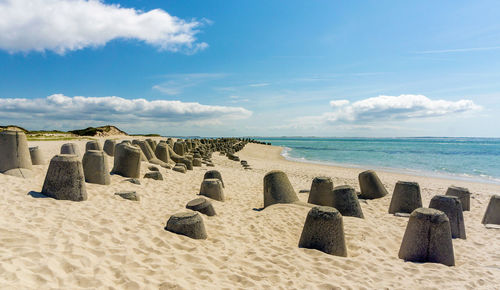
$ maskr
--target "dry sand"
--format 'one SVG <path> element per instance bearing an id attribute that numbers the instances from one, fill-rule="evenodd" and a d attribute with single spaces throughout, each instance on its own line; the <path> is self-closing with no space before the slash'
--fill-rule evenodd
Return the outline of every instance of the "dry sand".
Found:
<path id="1" fill-rule="evenodd" d="M 434 194 L 444 194 L 448 185 L 466 186 L 473 192 L 470 212 L 464 212 L 467 240 L 453 239 L 456 267 L 448 267 L 440 264 L 404 262 L 397 257 L 401 241 L 408 219 L 387 214 L 391 196 L 361 203 L 366 219 L 343 217 L 349 257 L 345 258 L 328 255 L 318 251 L 298 248 L 298 242 L 309 207 L 296 205 L 275 205 L 261 211 L 253 210 L 263 207 L 263 175 L 274 168 L 287 173 L 296 191 L 310 188 L 313 177 L 324 175 L 332 177 L 336 185 L 348 184 L 358 189 L 357 175 L 362 170 L 285 161 L 280 155 L 281 148 L 251 144 L 237 154 L 254 168 L 246 172 L 239 164 L 215 153 L 212 159 L 224 178 L 226 202 L 212 201 L 218 215 L 213 217 L 203 216 L 208 235 L 208 240 L 194 240 L 165 231 L 164 226 L 169 216 L 185 210 L 186 203 L 197 196 L 204 172 L 213 168 L 201 167 L 184 174 L 162 169 L 165 181 L 141 179 L 142 186 L 122 181 L 126 178 L 114 175 L 110 186 L 87 184 L 88 200 L 83 202 L 60 201 L 39 196 L 50 158 L 59 152 L 60 145 L 69 141 L 29 142 L 30 146 L 39 146 L 43 151 L 48 164 L 34 167 L 34 178 L 26 180 L 0 174 L 0 288 L 75 289 L 85 288 L 150 289 L 279 288 L 326 289 L 337 288 L 394 289 L 494 289 L 500 287 L 500 230 L 486 229 L 481 222 L 490 194 L 500 193 L 500 186 L 495 185 L 379 172 L 379 176 L 391 194 L 397 180 L 417 181 L 421 185 L 424 207 Z M 135 189 L 141 196 L 141 202 L 134 202 L 117 197 L 114 192 Z M 83 154 L 86 141 L 75 141 Z M 299 199 L 307 201 L 307 193 L 299 193 Z M 141 172 L 146 173 L 148 164 L 143 162 Z"/>

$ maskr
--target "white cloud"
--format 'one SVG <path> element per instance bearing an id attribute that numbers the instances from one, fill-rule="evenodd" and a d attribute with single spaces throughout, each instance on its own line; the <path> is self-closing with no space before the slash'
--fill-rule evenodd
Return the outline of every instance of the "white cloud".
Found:
<path id="1" fill-rule="evenodd" d="M 309 126 L 323 124 L 352 123 L 376 123 L 380 121 L 393 120 L 405 120 L 453 115 L 480 110 L 481 106 L 477 105 L 471 100 L 445 101 L 447 100 L 432 100 L 425 96 L 421 95 L 413 95 L 385 96 L 381 96 L 369 98 L 351 103 L 347 100 L 336 100 L 329 102 L 334 112 L 327 112 L 317 116 L 307 116 L 296 119 L 294 123 Z"/>
<path id="2" fill-rule="evenodd" d="M 257 83 L 253 84 L 249 84 L 248 86 L 253 87 L 263 87 L 268 86 L 271 84 L 269 83 Z"/>
<path id="3" fill-rule="evenodd" d="M 251 116 L 253 112 L 241 107 L 219 106 L 204 105 L 193 102 L 184 102 L 173 100 L 156 100 L 150 101 L 143 99 L 126 99 L 114 96 L 106 97 L 84 97 L 80 96 L 70 97 L 60 94 L 56 94 L 43 98 L 35 99 L 13 98 L 0 98 L 0 119 L 10 123 L 36 121 L 42 123 L 47 121 L 74 122 L 89 120 L 100 122 L 112 123 L 116 122 L 127 123 L 156 122 L 160 124 L 164 122 L 173 123 L 194 123 L 204 121 L 214 121 L 226 119 L 243 119 Z"/>
<path id="4" fill-rule="evenodd" d="M 167 80 L 159 84 L 155 85 L 151 88 L 158 91 L 164 94 L 169 95 L 178 95 L 182 93 L 186 88 L 195 87 L 203 83 L 223 78 L 227 75 L 223 73 L 188 73 L 186 74 L 176 74 L 164 75 Z"/>
<path id="5" fill-rule="evenodd" d="M 345 106 L 346 105 L 350 103 L 349 100 L 333 100 L 331 101 L 330 102 L 330 106 L 334 108 L 339 107 Z"/>
<path id="6" fill-rule="evenodd" d="M 232 95 L 230 96 L 229 96 L 231 104 L 232 103 L 238 103 L 245 102 L 249 102 L 249 99 L 247 98 L 243 98 L 239 96 Z"/>
<path id="7" fill-rule="evenodd" d="M 433 50 L 419 51 L 415 53 L 417 54 L 435 54 L 452 53 L 469 52 L 482 51 L 499 50 L 500 48 L 499 46 L 495 46 L 491 47 L 483 47 L 465 48 L 447 49 L 437 50 Z"/>
<path id="8" fill-rule="evenodd" d="M 103 46 L 108 42 L 115 39 L 135 39 L 156 47 L 161 50 L 177 51 L 182 50 L 192 53 L 207 47 L 206 43 L 195 42 L 199 27 L 209 21 L 186 21 L 173 16 L 161 9 L 156 9 L 145 12 L 131 8 L 125 8 L 112 4 L 106 4 L 99 0 L 0 0 L 0 48 L 11 53 L 35 51 L 43 52 L 49 50 L 60 54 L 89 47 Z"/>

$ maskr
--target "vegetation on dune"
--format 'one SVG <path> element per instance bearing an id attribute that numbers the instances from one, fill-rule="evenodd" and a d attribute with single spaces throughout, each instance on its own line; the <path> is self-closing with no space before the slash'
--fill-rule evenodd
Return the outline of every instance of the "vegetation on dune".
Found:
<path id="1" fill-rule="evenodd" d="M 122 135 L 129 136 L 127 133 L 119 129 L 115 126 L 109 125 L 98 127 L 89 127 L 84 129 L 80 129 L 68 131 L 52 130 L 35 130 L 31 131 L 15 125 L 7 125 L 5 126 L 0 126 L 0 132 L 6 130 L 14 130 L 23 131 L 27 136 L 29 140 L 34 141 L 38 141 L 69 140 L 81 137 L 97 137 L 117 135 Z M 131 134 L 130 136 L 160 137 L 160 134 Z"/>
<path id="2" fill-rule="evenodd" d="M 79 136 L 91 136 L 102 135 L 106 135 L 106 133 L 109 133 L 109 135 L 128 135 L 128 134 L 114 126 L 108 125 L 104 126 L 98 127 L 89 127 L 84 129 L 76 130 L 69 131 L 69 132 Z"/>
<path id="3" fill-rule="evenodd" d="M 130 134 L 130 136 L 137 136 L 152 137 L 161 137 L 161 135 L 159 134 Z"/>

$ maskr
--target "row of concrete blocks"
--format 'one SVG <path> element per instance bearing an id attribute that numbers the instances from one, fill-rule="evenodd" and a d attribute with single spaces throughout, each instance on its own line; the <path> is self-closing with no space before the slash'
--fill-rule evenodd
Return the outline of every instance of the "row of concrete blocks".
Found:
<path id="1" fill-rule="evenodd" d="M 185 212 L 174 214 L 169 218 L 165 227 L 165 230 L 178 234 L 184 235 L 194 239 L 207 239 L 207 234 L 206 229 L 202 218 L 198 212 L 208 216 L 212 216 L 216 215 L 215 209 L 210 201 L 204 198 L 198 198 L 188 202 L 185 208 L 192 210 L 192 212 Z M 217 171 L 214 170 L 206 172 L 200 190 L 199 194 L 220 201 L 224 201 L 223 186 L 222 175 Z"/>
<path id="2" fill-rule="evenodd" d="M 436 262 L 450 266 L 454 265 L 454 258 L 452 238 L 465 238 L 465 230 L 460 197 L 454 196 L 457 191 L 463 193 L 464 189 L 453 187 L 448 191 L 448 195 L 440 195 L 433 197 L 428 208 L 422 208 L 420 199 L 420 207 L 412 210 L 399 253 L 401 259 L 417 262 Z M 329 205 L 312 208 L 307 217 L 299 243 L 300 247 L 317 249 L 329 254 L 341 256 L 347 256 L 342 223 L 342 215 L 348 215 L 362 217 L 362 212 L 357 199 L 357 195 L 351 187 L 346 186 L 334 188 L 330 178 L 315 178 L 311 187 L 309 202 Z M 271 171 L 264 176 L 264 207 L 279 203 L 294 203 L 301 204 L 286 174 L 281 171 Z M 490 223 L 500 224 L 500 196 L 494 194 L 491 198 L 483 220 L 483 224 Z M 371 171 L 369 180 L 376 181 L 371 184 L 382 184 L 375 173 Z M 402 188 L 397 188 L 396 192 L 403 192 Z"/>
<path id="3" fill-rule="evenodd" d="M 202 197 L 192 200 L 186 204 L 186 208 L 190 209 L 195 212 L 185 212 L 174 214 L 169 218 L 165 227 L 165 230 L 178 234 L 184 235 L 194 239 L 207 239 L 207 233 L 201 216 L 197 212 L 210 216 L 216 215 L 215 209 L 210 201 Z M 200 189 L 199 194 L 218 201 L 224 201 L 225 199 L 223 191 L 224 185 L 222 177 L 219 171 L 215 170 L 210 170 L 205 173 Z"/>
<path id="4" fill-rule="evenodd" d="M 89 141 L 86 145 L 86 152 L 81 163 L 79 160 L 76 144 L 71 143 L 65 144 L 61 147 L 61 152 L 66 154 L 57 155 L 51 160 L 42 191 L 43 194 L 59 199 L 64 199 L 77 201 L 86 200 L 87 196 L 83 179 L 87 182 L 105 185 L 110 184 L 110 176 L 107 164 L 106 156 L 103 151 L 99 151 L 100 147 L 98 142 L 94 141 Z M 138 178 L 140 173 L 141 152 L 147 152 L 150 161 L 154 159 L 149 145 L 144 141 L 140 142 L 138 146 L 133 146 L 129 141 L 125 141 L 113 147 L 114 163 L 113 169 L 111 173 L 121 175 L 125 177 Z M 174 169 L 181 167 L 181 172 L 193 169 L 191 161 L 187 163 L 178 163 Z M 165 147 L 166 157 L 168 153 L 169 146 L 161 142 L 156 147 L 157 151 L 161 152 L 161 148 Z M 158 172 L 153 172 L 151 174 L 158 174 Z M 156 179 L 163 179 L 156 177 L 152 177 Z M 147 173 L 145 177 L 149 177 Z M 141 150 L 139 146 L 143 147 Z"/>
<path id="5" fill-rule="evenodd" d="M 21 177 L 25 178 L 31 176 L 30 170 L 32 169 L 32 165 L 40 165 L 44 164 L 44 160 L 42 152 L 38 147 L 28 147 L 27 138 L 23 131 L 16 131 L 6 130 L 1 132 L 0 133 L 0 173 L 13 176 Z"/>
<path id="6" fill-rule="evenodd" d="M 451 243 L 450 226 L 447 216 L 440 211 L 424 208 L 413 211 L 401 247 L 399 255 L 402 259 L 421 262 L 425 261 L 442 263 L 448 265 L 454 265 L 453 247 Z M 336 208 L 328 206 L 315 206 L 308 213 L 300 238 L 298 247 L 316 249 L 326 253 L 339 256 L 348 256 L 344 233 L 342 215 Z M 172 215 L 167 222 L 165 229 L 169 231 L 196 239 L 205 239 L 207 235 L 203 220 L 199 214 L 192 212 Z M 222 178 L 218 171 L 212 171 L 205 174 L 200 190 L 200 195 L 204 195 L 223 202 L 222 187 Z M 276 196 L 279 191 L 292 188 L 287 176 L 282 171 L 274 171 L 267 174 L 264 179 L 264 192 Z M 197 199 L 188 203 L 186 207 L 198 211 L 194 206 L 199 206 L 204 209 L 208 208 L 210 213 L 216 214 L 211 204 L 204 199 Z M 323 182 L 315 181 L 310 192 L 314 193 Z M 357 195 L 352 190 L 348 190 L 350 196 Z M 299 200 L 291 197 L 290 201 Z"/>

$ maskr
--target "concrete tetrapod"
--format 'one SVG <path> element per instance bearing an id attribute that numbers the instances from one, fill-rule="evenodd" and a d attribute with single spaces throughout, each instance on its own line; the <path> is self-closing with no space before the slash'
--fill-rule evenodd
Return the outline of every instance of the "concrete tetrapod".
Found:
<path id="1" fill-rule="evenodd" d="M 38 146 L 34 147 L 30 147 L 29 149 L 32 165 L 41 165 L 45 164 L 42 152 L 39 148 Z"/>
<path id="2" fill-rule="evenodd" d="M 64 143 L 61 147 L 60 153 L 62 154 L 75 155 L 79 157 L 81 156 L 77 145 L 74 143 L 66 143 L 65 145 Z"/>
<path id="3" fill-rule="evenodd" d="M 138 141 L 137 143 L 141 149 L 148 162 L 152 163 L 153 164 L 159 165 L 166 168 L 170 168 L 170 164 L 169 166 L 167 162 L 164 162 L 156 158 L 155 152 L 153 151 L 148 142 L 144 141 Z"/>
<path id="4" fill-rule="evenodd" d="M 149 142 L 143 141 L 138 141 L 137 144 L 141 149 L 145 156 L 148 161 L 156 157 L 153 150 L 152 149 L 148 143 Z"/>
<path id="5" fill-rule="evenodd" d="M 184 158 L 184 157 L 179 155 L 176 153 L 175 152 L 169 145 L 168 147 L 170 159 L 174 161 L 176 163 L 177 163 L 181 162 Z"/>
<path id="6" fill-rule="evenodd" d="M 202 159 L 200 158 L 193 158 L 193 162 L 192 160 L 193 167 L 201 167 L 202 165 Z"/>
<path id="7" fill-rule="evenodd" d="M 214 178 L 212 179 L 205 179 L 203 180 L 201 185 L 199 194 L 210 198 L 216 200 L 220 201 L 224 201 L 225 199 L 223 191 L 222 184 L 219 179 Z"/>
<path id="8" fill-rule="evenodd" d="M 82 201 L 87 199 L 87 194 L 86 190 L 82 163 L 76 155 L 67 155 L 63 154 L 61 155 L 57 155 L 52 158 L 49 165 L 41 193 L 47 196 L 60 200 Z"/>
<path id="9" fill-rule="evenodd" d="M 375 172 L 371 170 L 369 170 L 360 173 L 358 177 L 361 191 L 359 198 L 366 199 L 373 199 L 380 198 L 388 194 L 387 191 Z"/>
<path id="10" fill-rule="evenodd" d="M 398 256 L 406 261 L 419 262 L 429 262 L 440 263 L 449 266 L 455 266 L 454 254 L 449 220 L 445 213 L 435 209 L 424 208 L 420 208 L 413 211 L 410 216 L 401 245 Z"/>
<path id="11" fill-rule="evenodd" d="M 470 198 L 471 194 L 469 190 L 466 188 L 454 186 L 450 186 L 447 190 L 446 195 L 455 196 L 459 198 L 462 204 L 462 207 L 463 211 L 470 211 Z"/>
<path id="12" fill-rule="evenodd" d="M 332 207 L 322 206 L 314 206 L 308 213 L 299 242 L 299 248 L 305 248 L 316 249 L 328 254 L 345 257 L 347 256 L 347 250 L 345 242 L 342 217 L 338 210 Z"/>
<path id="13" fill-rule="evenodd" d="M 134 201 L 140 201 L 140 197 L 138 193 L 135 191 L 127 191 L 123 192 L 118 192 L 114 194 L 117 195 L 123 198 L 124 199 L 126 199 Z"/>
<path id="14" fill-rule="evenodd" d="M 312 182 L 308 200 L 308 203 L 319 205 L 329 206 L 333 206 L 333 197 L 332 193 L 333 187 L 333 180 L 329 177 L 315 177 Z"/>
<path id="15" fill-rule="evenodd" d="M 279 203 L 293 203 L 299 200 L 286 174 L 282 171 L 276 170 L 272 170 L 265 175 L 264 178 L 263 195 L 264 193 L 264 208 L 271 205 Z"/>
<path id="16" fill-rule="evenodd" d="M 196 212 L 185 212 L 172 215 L 167 222 L 165 230 L 178 234 L 184 235 L 191 238 L 196 239 L 206 239 L 207 235 L 203 221 L 200 215 Z"/>
<path id="17" fill-rule="evenodd" d="M 187 158 L 183 158 L 185 159 L 182 159 L 181 163 L 182 163 L 186 165 L 186 169 L 189 170 L 193 170 L 193 165 L 192 161 Z"/>
<path id="18" fill-rule="evenodd" d="M 216 213 L 212 204 L 210 201 L 204 198 L 198 198 L 193 200 L 192 200 L 187 203 L 186 208 L 195 211 L 199 212 L 208 216 L 212 216 L 216 215 Z"/>
<path id="19" fill-rule="evenodd" d="M 223 188 L 225 187 L 224 182 L 223 180 L 220 172 L 216 170 L 210 170 L 205 172 L 203 179 L 210 179 L 215 178 L 220 180 Z"/>
<path id="20" fill-rule="evenodd" d="M 173 149 L 176 154 L 180 156 L 183 156 L 185 153 L 184 146 L 183 142 L 178 142 L 180 141 L 176 142 L 175 141 Z"/>
<path id="21" fill-rule="evenodd" d="M 158 171 L 153 171 L 151 172 L 147 172 L 144 176 L 144 178 L 149 179 L 160 180 L 164 180 L 162 174 Z"/>
<path id="22" fill-rule="evenodd" d="M 182 173 L 186 173 L 187 172 L 187 168 L 186 168 L 185 164 L 181 163 L 176 163 L 176 165 L 171 169 L 174 171 Z"/>
<path id="23" fill-rule="evenodd" d="M 141 148 L 140 152 L 141 156 L 141 161 L 147 162 L 149 160 L 146 157 L 139 144 L 142 141 L 138 140 L 135 140 L 135 138 L 132 142 L 132 146 L 133 145 L 139 148 L 140 150 Z"/>
<path id="24" fill-rule="evenodd" d="M 115 153 L 114 164 L 113 169 L 111 173 L 120 175 L 124 177 L 139 178 L 140 174 L 141 151 L 138 147 L 131 145 L 128 143 L 121 143 L 115 146 Z"/>
<path id="25" fill-rule="evenodd" d="M 93 141 L 88 141 L 86 144 L 86 151 L 92 150 L 96 150 L 101 151 L 102 149 L 101 145 L 100 144 L 97 140 L 91 140 Z"/>
<path id="26" fill-rule="evenodd" d="M 157 142 L 151 139 L 146 139 L 145 141 L 148 143 L 153 152 L 156 150 L 157 143 L 155 143 Z"/>
<path id="27" fill-rule="evenodd" d="M 85 179 L 86 182 L 91 183 L 104 185 L 108 185 L 111 183 L 110 179 L 110 175 L 108 166 L 107 157 L 103 151 L 93 150 L 88 150 L 84 155 L 82 161 Z"/>
<path id="28" fill-rule="evenodd" d="M 115 149 L 116 143 L 116 142 L 117 141 L 108 139 L 109 140 L 106 140 L 103 147 L 103 151 L 110 156 L 114 156 Z"/>
<path id="29" fill-rule="evenodd" d="M 491 197 L 486 210 L 484 216 L 482 220 L 482 224 L 491 224 L 500 225 L 500 195 L 493 195 Z"/>
<path id="30" fill-rule="evenodd" d="M 430 200 L 429 208 L 437 209 L 445 213 L 449 219 L 452 237 L 453 238 L 457 238 L 466 239 L 465 228 L 462 208 L 461 203 L 459 198 L 454 196 L 440 195 L 436 195 Z"/>
<path id="31" fill-rule="evenodd" d="M 336 208 L 343 216 L 349 216 L 361 218 L 365 218 L 364 217 L 355 189 L 353 187 L 346 185 L 341 185 L 343 186 L 338 186 L 334 188 L 332 192 L 333 200 L 332 207 Z"/>
<path id="32" fill-rule="evenodd" d="M 415 182 L 398 181 L 395 186 L 388 212 L 391 214 L 400 213 L 411 213 L 416 209 L 422 207 L 422 202 L 419 184 Z"/>
<path id="33" fill-rule="evenodd" d="M 23 131 L 14 131 L 7 130 L 0 132 L 0 173 L 20 177 L 29 177 L 31 174 L 30 169 L 32 169 L 32 163 L 26 136 Z"/>
<path id="34" fill-rule="evenodd" d="M 160 160 L 166 163 L 168 163 L 172 162 L 170 158 L 170 156 L 168 148 L 169 145 L 168 144 L 164 142 L 160 142 L 156 147 L 155 152 L 155 156 Z"/>

